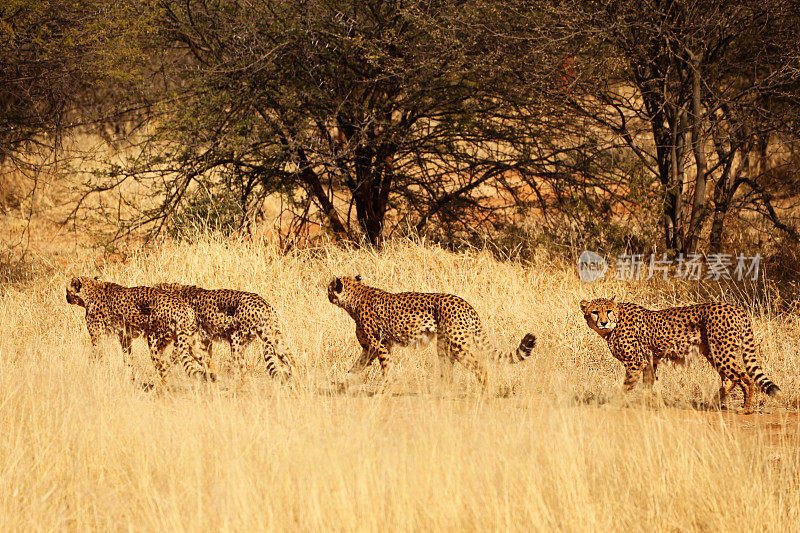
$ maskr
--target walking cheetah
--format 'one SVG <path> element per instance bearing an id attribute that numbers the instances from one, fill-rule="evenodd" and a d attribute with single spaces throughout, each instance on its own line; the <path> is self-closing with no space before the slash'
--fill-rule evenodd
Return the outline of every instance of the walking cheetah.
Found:
<path id="1" fill-rule="evenodd" d="M 474 373 L 482 387 L 486 386 L 487 373 L 474 355 L 474 351 L 486 348 L 488 341 L 476 311 L 469 303 L 455 295 L 436 293 L 391 293 L 362 284 L 360 276 L 335 278 L 330 283 L 327 290 L 329 301 L 345 310 L 355 321 L 357 338 L 363 349 L 362 353 L 349 371 L 351 375 L 360 372 L 377 357 L 385 377 L 388 357 L 392 346 L 425 345 L 437 336 L 437 350 L 443 377 L 449 377 L 456 359 Z M 535 345 L 536 337 L 530 333 L 525 335 L 517 349 L 510 353 L 497 355 L 512 362 L 522 361 L 528 357 Z"/>
<path id="2" fill-rule="evenodd" d="M 285 371 L 281 377 L 285 380 L 291 376 L 291 369 L 295 364 L 293 358 L 287 348 L 280 326 L 277 314 L 269 303 L 257 294 L 234 290 L 224 289 L 209 290 L 194 286 L 171 283 L 159 283 L 156 287 L 174 292 L 193 307 L 199 322 L 201 348 L 207 352 L 211 362 L 213 340 L 226 340 L 230 345 L 231 351 L 238 377 L 244 377 L 244 351 L 257 335 L 264 344 L 263 356 L 269 373 L 272 378 L 278 377 L 278 371 L 274 360 L 275 356 L 285 365 Z"/>
<path id="3" fill-rule="evenodd" d="M 86 308 L 85 320 L 93 347 L 93 356 L 97 357 L 98 342 L 103 334 L 116 334 L 123 349 L 124 361 L 133 379 L 131 351 L 132 338 L 142 334 L 146 335 L 153 362 L 160 376 L 160 385 L 165 385 L 168 366 L 162 354 L 172 340 L 175 344 L 175 354 L 188 375 L 214 381 L 216 376 L 204 368 L 202 359 L 197 361 L 192 355 L 190 348 L 195 341 L 197 322 L 193 309 L 173 293 L 149 287 L 127 287 L 87 277 L 74 277 L 66 288 L 66 298 L 68 303 Z"/>
<path id="4" fill-rule="evenodd" d="M 739 385 L 744 393 L 743 413 L 751 413 L 755 383 L 769 396 L 778 396 L 780 389 L 763 372 L 756 361 L 754 336 L 751 322 L 742 309 L 725 303 L 710 303 L 653 311 L 631 303 L 618 303 L 613 299 L 581 300 L 580 306 L 588 326 L 606 340 L 613 356 L 622 362 L 626 371 L 624 386 L 629 391 L 636 383 L 642 370 L 645 384 L 652 387 L 658 363 L 663 359 L 683 363 L 686 357 L 701 352 L 719 373 L 722 381 L 718 396 L 720 404 L 735 385 Z M 744 363 L 745 371 L 741 369 L 740 359 Z"/>

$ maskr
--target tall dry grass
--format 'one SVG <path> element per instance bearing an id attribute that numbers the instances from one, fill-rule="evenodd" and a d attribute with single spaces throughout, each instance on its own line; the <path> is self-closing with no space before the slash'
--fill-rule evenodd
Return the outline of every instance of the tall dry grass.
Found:
<path id="1" fill-rule="evenodd" d="M 170 244 L 100 270 L 77 261 L 50 278 L 3 292 L 0 310 L 0 524 L 4 529 L 221 530 L 280 529 L 323 530 L 712 530 L 795 529 L 800 521 L 800 444 L 798 434 L 798 330 L 786 317 L 754 316 L 762 364 L 785 392 L 781 401 L 761 399 L 761 414 L 747 417 L 697 407 L 710 400 L 719 383 L 706 363 L 688 369 L 661 369 L 655 397 L 640 392 L 621 395 L 622 369 L 577 312 L 580 299 L 609 294 L 655 307 L 687 303 L 692 298 L 684 286 L 663 282 L 581 284 L 571 267 L 554 265 L 544 255 L 529 265 L 498 261 L 482 252 L 454 254 L 418 242 L 392 242 L 381 253 L 325 247 L 282 256 L 269 244 L 202 238 L 191 244 Z M 236 388 L 226 373 L 216 385 L 192 383 L 175 367 L 167 390 L 155 396 L 133 387 L 123 369 L 119 347 L 109 341 L 103 362 L 91 363 L 82 310 L 65 303 L 64 288 L 69 275 L 94 274 L 128 285 L 173 281 L 247 290 L 262 294 L 277 308 L 299 364 L 291 387 L 270 381 L 252 348 L 248 381 Z M 356 274 L 387 290 L 443 291 L 460 295 L 475 305 L 497 347 L 511 348 L 528 329 L 540 337 L 534 356 L 523 365 L 490 365 L 490 393 L 481 395 L 470 374 L 461 369 L 452 388 L 440 384 L 433 348 L 396 350 L 387 384 L 381 388 L 375 368 L 366 373 L 364 387 L 347 394 L 331 394 L 330 381 L 340 379 L 359 351 L 350 317 L 327 302 L 324 288 L 333 274 Z M 137 380 L 155 377 L 143 341 L 134 342 Z"/>

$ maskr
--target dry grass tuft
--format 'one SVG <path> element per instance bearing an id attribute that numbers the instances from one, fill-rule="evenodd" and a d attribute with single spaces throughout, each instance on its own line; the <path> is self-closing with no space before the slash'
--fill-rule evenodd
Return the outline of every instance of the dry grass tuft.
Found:
<path id="1" fill-rule="evenodd" d="M 498 262 L 485 252 L 455 254 L 420 243 L 392 242 L 381 252 L 319 248 L 282 256 L 269 244 L 205 238 L 190 244 L 170 244 L 97 271 L 91 262 L 67 265 L 48 278 L 2 293 L 0 311 L 0 516 L 4 529 L 249 530 L 253 529 L 408 530 L 504 529 L 525 530 L 788 530 L 800 523 L 800 439 L 798 431 L 798 328 L 784 317 L 754 316 L 761 362 L 785 393 L 778 401 L 759 396 L 761 414 L 747 417 L 702 408 L 719 385 L 707 363 L 688 369 L 663 368 L 655 399 L 638 392 L 625 396 L 619 393 L 623 371 L 598 337 L 587 329 L 577 308 L 580 299 L 612 294 L 653 307 L 690 303 L 686 287 L 663 282 L 581 284 L 573 270 L 542 261 L 527 265 Z M 278 309 L 299 363 L 293 387 L 271 382 L 252 348 L 250 378 L 244 388 L 233 388 L 226 373 L 217 385 L 193 384 L 174 368 L 168 391 L 156 396 L 132 388 L 122 368 L 120 348 L 109 341 L 104 362 L 89 363 L 89 344 L 81 310 L 65 303 L 65 281 L 73 274 L 96 274 L 127 285 L 172 281 L 249 290 L 263 295 Z M 434 350 L 397 350 L 386 390 L 379 393 L 377 369 L 368 371 L 362 391 L 331 395 L 330 381 L 340 379 L 359 351 L 350 317 L 327 302 L 324 289 L 333 274 L 356 274 L 387 290 L 443 291 L 460 295 L 475 305 L 497 347 L 512 348 L 527 330 L 536 332 L 540 341 L 533 357 L 523 366 L 490 366 L 491 394 L 480 396 L 472 376 L 462 369 L 450 389 L 439 384 Z M 144 380 L 155 376 L 143 341 L 135 341 L 136 374 Z"/>

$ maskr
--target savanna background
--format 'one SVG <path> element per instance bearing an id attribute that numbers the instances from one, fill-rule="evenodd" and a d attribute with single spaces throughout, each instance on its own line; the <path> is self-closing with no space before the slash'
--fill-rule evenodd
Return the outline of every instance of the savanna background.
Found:
<path id="1" fill-rule="evenodd" d="M 0 7 L 0 524 L 6 530 L 170 529 L 435 530 L 792 530 L 800 520 L 800 426 L 798 376 L 798 141 L 800 137 L 800 12 L 795 2 L 626 1 L 426 2 L 255 0 L 182 1 L 158 0 L 11 0 Z M 173 368 L 167 389 L 154 395 L 130 384 L 116 341 L 102 345 L 103 360 L 92 361 L 82 310 L 65 302 L 65 285 L 72 275 L 97 275 L 127 286 L 171 281 L 257 292 L 276 307 L 298 364 L 289 385 L 269 380 L 257 345 L 249 350 L 247 381 L 236 385 L 227 366 L 228 346 L 214 347 L 223 367 L 218 384 L 195 383 Z M 707 363 L 661 368 L 654 392 L 621 393 L 622 368 L 579 313 L 579 300 L 612 295 L 653 308 L 715 300 L 743 306 L 754 321 L 759 361 L 784 394 L 775 400 L 758 393 L 755 415 L 738 415 L 739 392 L 721 409 L 712 403 L 719 379 Z M 361 386 L 343 391 L 336 386 L 360 351 L 351 318 L 327 301 L 324 288 L 333 276 L 358 274 L 383 289 L 447 292 L 464 297 L 479 311 L 494 347 L 510 350 L 528 330 L 539 336 L 533 356 L 522 365 L 487 363 L 491 382 L 485 394 L 462 368 L 451 386 L 440 382 L 435 349 L 395 349 L 387 381 L 370 367 Z M 762 256 L 758 280 L 660 279 L 616 280 L 613 259 L 623 253 L 671 259 L 721 254 Z M 613 266 L 601 281 L 581 283 L 575 260 L 585 248 L 601 253 Z M 146 382 L 155 376 L 144 341 L 134 341 L 135 378 Z"/>

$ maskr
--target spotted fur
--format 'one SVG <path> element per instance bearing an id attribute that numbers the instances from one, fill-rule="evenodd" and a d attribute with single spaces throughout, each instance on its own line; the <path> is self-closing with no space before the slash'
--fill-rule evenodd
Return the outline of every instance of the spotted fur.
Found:
<path id="1" fill-rule="evenodd" d="M 228 289 L 209 290 L 194 286 L 171 283 L 160 283 L 157 287 L 175 292 L 195 310 L 200 326 L 200 340 L 202 349 L 206 351 L 211 361 L 212 340 L 224 340 L 229 343 L 236 371 L 240 378 L 244 376 L 244 352 L 249 344 L 257 337 L 261 339 L 264 345 L 263 356 L 270 376 L 275 378 L 280 375 L 275 362 L 276 357 L 283 363 L 285 368 L 281 375 L 285 379 L 291 376 L 291 369 L 294 365 L 294 360 L 286 345 L 277 314 L 269 303 L 258 294 Z"/>
<path id="2" fill-rule="evenodd" d="M 206 371 L 202 360 L 194 357 L 190 348 L 196 340 L 197 322 L 193 309 L 173 293 L 149 287 L 127 287 L 87 277 L 74 277 L 66 288 L 66 298 L 68 303 L 86 308 L 85 320 L 93 347 L 93 356 L 97 357 L 97 347 L 102 334 L 115 334 L 122 347 L 125 364 L 133 378 L 131 352 L 132 338 L 145 334 L 151 353 L 151 357 L 160 377 L 160 384 L 164 386 L 169 366 L 164 357 L 164 351 L 171 341 L 175 343 L 175 358 L 179 360 L 188 375 L 214 381 L 214 373 Z"/>
<path id="3" fill-rule="evenodd" d="M 335 278 L 330 283 L 327 290 L 330 302 L 344 309 L 356 322 L 356 336 L 362 347 L 362 353 L 349 371 L 353 374 L 359 373 L 377 357 L 385 376 L 388 357 L 392 346 L 424 345 L 437 337 L 437 348 L 443 376 L 448 377 L 456 359 L 473 372 L 482 386 L 486 385 L 486 371 L 474 355 L 475 351 L 485 351 L 488 345 L 487 338 L 475 309 L 460 297 L 448 294 L 407 292 L 403 293 L 391 293 L 362 284 L 360 276 Z M 515 352 L 497 355 L 512 362 L 522 361 L 529 356 L 535 344 L 536 337 L 532 334 L 526 334 Z"/>
<path id="4" fill-rule="evenodd" d="M 581 301 L 580 306 L 588 326 L 606 340 L 613 356 L 622 362 L 626 371 L 624 386 L 628 391 L 638 382 L 640 370 L 648 387 L 653 385 L 658 364 L 662 359 L 681 363 L 697 353 L 704 355 L 720 375 L 722 381 L 719 396 L 720 403 L 735 385 L 740 386 L 744 394 L 743 412 L 752 412 L 753 395 L 756 383 L 767 395 L 777 396 L 780 389 L 763 372 L 756 361 L 754 336 L 751 321 L 742 309 L 726 303 L 709 303 L 652 311 L 631 303 L 618 303 L 613 298 Z M 740 363 L 744 363 L 744 372 Z"/>

